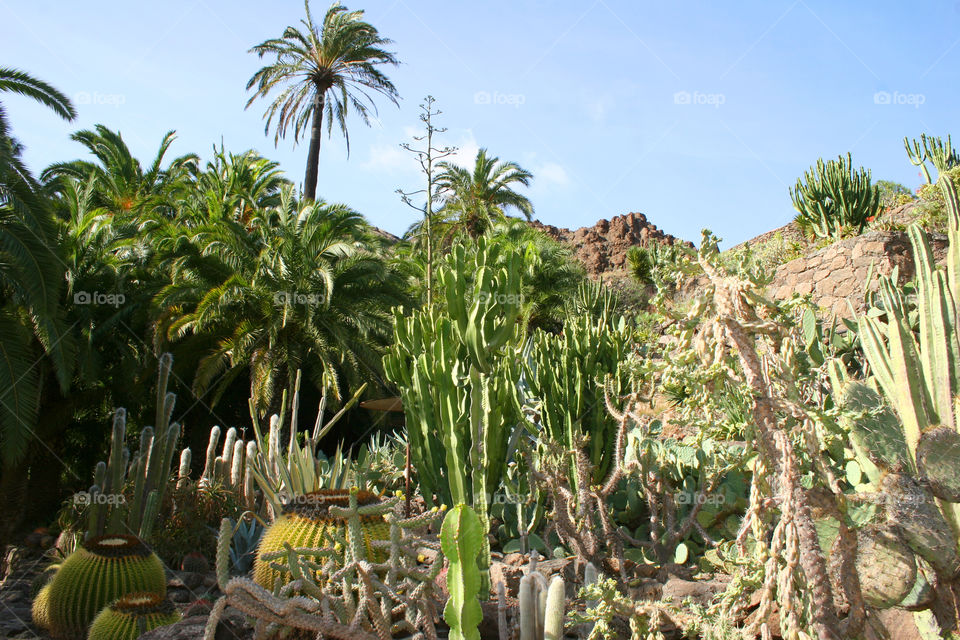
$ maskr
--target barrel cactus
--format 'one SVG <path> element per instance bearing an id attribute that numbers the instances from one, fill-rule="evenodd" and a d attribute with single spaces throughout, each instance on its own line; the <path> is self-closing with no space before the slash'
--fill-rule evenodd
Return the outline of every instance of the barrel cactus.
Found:
<path id="1" fill-rule="evenodd" d="M 132 593 L 124 596 L 101 611 L 92 622 L 87 640 L 134 640 L 144 633 L 161 626 L 172 624 L 180 620 L 180 615 L 172 603 L 163 596 L 155 593 Z"/>
<path id="2" fill-rule="evenodd" d="M 352 534 L 346 522 L 343 518 L 330 513 L 330 506 L 345 508 L 351 503 L 349 490 L 327 489 L 296 497 L 283 506 L 282 513 L 263 535 L 259 545 L 253 571 L 255 582 L 271 591 L 278 585 L 286 584 L 291 578 L 289 570 L 277 568 L 280 563 L 265 560 L 264 556 L 284 550 L 286 542 L 293 548 L 323 549 L 331 546 L 341 551 L 343 545 L 350 542 Z M 389 540 L 390 527 L 382 515 L 371 514 L 360 516 L 360 527 L 364 551 L 367 559 L 375 561 L 382 559 L 386 553 L 374 550 L 372 542 L 376 540 Z M 363 507 L 379 504 L 380 500 L 375 494 L 365 491 L 358 491 L 358 506 Z"/>
<path id="3" fill-rule="evenodd" d="M 155 593 L 162 597 L 166 591 L 166 579 L 162 563 L 144 542 L 135 536 L 113 535 L 89 539 L 64 561 L 49 585 L 46 597 L 46 617 L 47 627 L 53 636 L 59 638 L 81 638 L 85 636 L 89 626 L 99 611 L 112 602 L 129 593 L 136 592 Z M 42 618 L 42 604 L 39 612 Z"/>
<path id="4" fill-rule="evenodd" d="M 46 629 L 50 627 L 49 609 L 49 599 L 50 583 L 42 587 L 33 600 L 31 611 L 34 624 L 38 627 Z"/>

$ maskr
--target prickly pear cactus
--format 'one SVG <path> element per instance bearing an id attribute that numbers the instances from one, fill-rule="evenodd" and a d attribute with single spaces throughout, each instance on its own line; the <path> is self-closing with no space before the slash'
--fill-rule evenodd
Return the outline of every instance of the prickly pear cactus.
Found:
<path id="1" fill-rule="evenodd" d="M 925 559 L 939 572 L 948 576 L 960 575 L 960 557 L 957 550 L 957 541 L 936 503 L 932 494 L 910 477 L 904 474 L 891 473 L 885 476 L 881 483 L 881 490 L 887 498 L 886 503 L 887 520 L 890 525 L 898 529 L 909 547 L 918 555 Z"/>
<path id="2" fill-rule="evenodd" d="M 450 511 L 445 518 L 441 530 L 440 538 L 442 551 L 449 561 L 447 584 L 450 596 L 444 609 L 443 616 L 450 628 L 450 640 L 480 640 L 478 627 L 483 617 L 482 610 L 478 599 L 481 583 L 481 578 L 477 560 L 481 550 L 483 533 L 479 516 L 468 506 L 460 504 Z"/>
<path id="3" fill-rule="evenodd" d="M 143 634 L 155 628 L 176 623 L 182 618 L 172 603 L 164 597 L 154 593 L 134 593 L 128 594 L 102 610 L 96 617 L 91 625 L 87 640 L 135 640 Z"/>
<path id="4" fill-rule="evenodd" d="M 916 563 L 913 553 L 892 530 L 876 527 L 867 527 L 857 532 L 858 544 L 856 564 L 864 600 L 870 606 L 881 609 L 891 607 L 901 602 L 910 592 L 916 582 L 917 572 Z"/>
<path id="5" fill-rule="evenodd" d="M 166 579 L 163 566 L 159 558 L 137 536 L 113 535 L 89 539 L 64 561 L 49 585 L 47 611 L 48 627 L 54 637 L 65 638 L 83 637 L 96 614 L 108 604 L 128 593 L 137 592 L 155 593 L 162 597 L 166 592 Z"/>
<path id="6" fill-rule="evenodd" d="M 338 549 L 349 540 L 349 528 L 343 519 L 329 514 L 330 506 L 349 507 L 349 490 L 322 490 L 294 498 L 284 506 L 282 513 L 263 535 L 259 544 L 253 570 L 255 582 L 272 592 L 277 584 L 284 585 L 292 579 L 289 570 L 274 567 L 262 556 L 284 550 L 284 543 L 288 543 L 294 548 L 323 548 L 331 546 Z M 390 527 L 380 514 L 360 517 L 363 544 L 368 558 L 375 561 L 382 559 L 384 553 L 373 549 L 371 541 L 389 539 Z M 380 503 L 379 497 L 372 493 L 361 490 L 358 494 L 358 505 L 363 506 Z"/>
<path id="7" fill-rule="evenodd" d="M 917 466 L 929 486 L 930 490 L 936 497 L 951 503 L 960 503 L 960 433 L 950 428 L 939 426 L 924 432 L 920 437 L 917 448 Z"/>

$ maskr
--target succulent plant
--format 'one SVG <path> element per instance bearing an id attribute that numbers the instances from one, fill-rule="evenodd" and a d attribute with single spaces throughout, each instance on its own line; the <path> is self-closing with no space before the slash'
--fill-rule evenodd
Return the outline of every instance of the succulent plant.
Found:
<path id="1" fill-rule="evenodd" d="M 85 542 L 65 560 L 50 583 L 46 598 L 48 627 L 54 637 L 61 638 L 82 637 L 98 612 L 108 604 L 128 593 L 136 592 L 155 593 L 163 597 L 166 592 L 166 579 L 163 566 L 159 558 L 138 537 L 121 535 L 95 537 Z"/>
<path id="2" fill-rule="evenodd" d="M 281 514 L 264 533 L 259 544 L 253 570 L 255 582 L 271 592 L 276 586 L 288 583 L 292 577 L 289 570 L 263 559 L 266 555 L 284 550 L 287 543 L 293 548 L 331 548 L 340 549 L 354 542 L 350 528 L 344 518 L 330 513 L 330 507 L 348 507 L 351 493 L 347 490 L 326 489 L 295 497 L 284 506 Z M 390 527 L 381 515 L 364 515 L 359 518 L 360 536 L 368 558 L 375 559 L 382 557 L 383 552 L 372 548 L 372 540 L 389 540 Z M 358 492 L 357 501 L 360 507 L 377 504 L 381 501 L 375 494 L 368 492 Z"/>
<path id="3" fill-rule="evenodd" d="M 477 563 L 477 558 L 481 551 L 484 534 L 479 517 L 468 505 L 459 504 L 447 514 L 441 527 L 440 540 L 444 555 L 449 559 L 449 568 L 447 576 L 448 591 L 450 595 L 444 609 L 444 619 L 450 627 L 450 640 L 479 640 L 480 636 L 478 628 L 483 616 L 478 598 L 481 588 L 481 578 Z"/>
<path id="4" fill-rule="evenodd" d="M 46 629 L 50 628 L 49 605 L 49 600 L 50 584 L 48 583 L 40 589 L 34 598 L 31 609 L 32 618 L 35 625 L 41 628 Z"/>
<path id="5" fill-rule="evenodd" d="M 527 574 L 520 580 L 519 595 L 520 640 L 559 640 L 563 637 L 565 613 L 565 584 L 562 577 L 556 576 L 548 583 L 545 577 L 536 569 L 537 555 L 533 553 Z"/>
<path id="6" fill-rule="evenodd" d="M 155 628 L 172 624 L 180 620 L 180 615 L 172 603 L 163 596 L 155 593 L 131 593 L 122 597 L 102 610 L 93 621 L 89 631 L 88 640 L 135 640 L 143 634 Z"/>

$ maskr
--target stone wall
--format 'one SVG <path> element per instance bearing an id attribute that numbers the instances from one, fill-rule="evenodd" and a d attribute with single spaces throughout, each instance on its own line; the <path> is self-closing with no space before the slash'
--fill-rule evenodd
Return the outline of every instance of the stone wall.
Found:
<path id="1" fill-rule="evenodd" d="M 864 311 L 864 288 L 870 265 L 874 264 L 874 279 L 872 288 L 876 287 L 876 275 L 890 275 L 895 266 L 899 267 L 899 283 L 908 282 L 914 275 L 912 249 L 906 232 L 872 231 L 858 237 L 841 240 L 815 252 L 780 265 L 767 292 L 775 299 L 788 299 L 794 294 L 812 294 L 812 300 L 826 311 L 845 318 L 850 316 L 849 301 L 857 312 Z M 946 236 L 931 233 L 930 238 L 935 258 L 939 263 L 945 258 Z"/>

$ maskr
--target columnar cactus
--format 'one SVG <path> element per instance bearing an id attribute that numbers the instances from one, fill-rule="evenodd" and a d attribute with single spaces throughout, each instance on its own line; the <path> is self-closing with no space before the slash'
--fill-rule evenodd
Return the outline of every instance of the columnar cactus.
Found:
<path id="1" fill-rule="evenodd" d="M 872 184 L 870 171 L 862 168 L 857 171 L 853 169 L 851 156 L 848 152 L 845 158 L 841 156 L 836 160 L 825 162 L 819 158 L 816 166 L 809 169 L 789 192 L 800 221 L 808 225 L 820 237 L 839 237 L 844 226 L 854 226 L 860 233 L 869 218 L 879 215 L 881 208 L 881 196 L 878 186 Z"/>
<path id="2" fill-rule="evenodd" d="M 65 560 L 51 581 L 46 599 L 48 628 L 56 638 L 83 637 L 95 616 L 103 607 L 124 595 L 135 592 L 154 593 L 161 597 L 166 594 L 166 579 L 162 562 L 141 540 L 133 536 L 118 535 L 98 537 L 87 541 Z"/>
<path id="3" fill-rule="evenodd" d="M 444 609 L 444 619 L 450 627 L 450 640 L 479 640 L 480 636 L 478 628 L 483 616 L 478 597 L 481 587 L 481 578 L 477 563 L 477 559 L 483 547 L 482 540 L 485 536 L 478 516 L 469 506 L 461 504 L 457 506 L 446 515 L 441 529 L 440 538 L 442 550 L 449 561 L 447 580 L 449 598 Z"/>
<path id="4" fill-rule="evenodd" d="M 457 244 L 440 269 L 437 278 L 445 294 L 446 310 L 432 306 L 404 317 L 402 309 L 395 309 L 395 344 L 383 360 L 387 377 L 399 386 L 406 415 L 412 463 L 416 467 L 422 493 L 431 504 L 435 496 L 444 504 L 466 504 L 474 508 L 485 532 L 489 529 L 488 497 L 499 489 L 507 461 L 508 444 L 512 431 L 522 420 L 516 381 L 520 376 L 517 358 L 522 297 L 521 286 L 522 253 L 518 251 L 503 252 L 500 245 L 479 238 L 475 250 Z M 479 555 L 481 574 L 481 598 L 489 597 L 489 549 L 486 545 Z"/>
<path id="5" fill-rule="evenodd" d="M 533 555 L 526 575 L 520 580 L 519 593 L 520 640 L 561 640 L 564 631 L 565 609 L 565 584 L 562 577 L 556 576 L 548 583 L 546 579 L 536 568 L 536 554 Z"/>
<path id="6" fill-rule="evenodd" d="M 166 489 L 181 428 L 178 423 L 170 423 L 176 396 L 166 391 L 172 366 L 172 355 L 164 354 L 160 359 L 157 392 L 157 410 L 155 427 L 145 426 L 141 432 L 139 451 L 132 457 L 126 446 L 126 411 L 121 408 L 115 411 L 109 460 L 97 464 L 94 476 L 95 483 L 90 490 L 91 500 L 87 515 L 87 536 L 96 537 L 108 533 L 133 532 L 142 538 L 149 538 L 155 521 L 158 509 Z M 129 482 L 133 482 L 133 493 L 129 501 L 118 499 Z M 111 499 L 101 500 L 101 495 Z"/>

